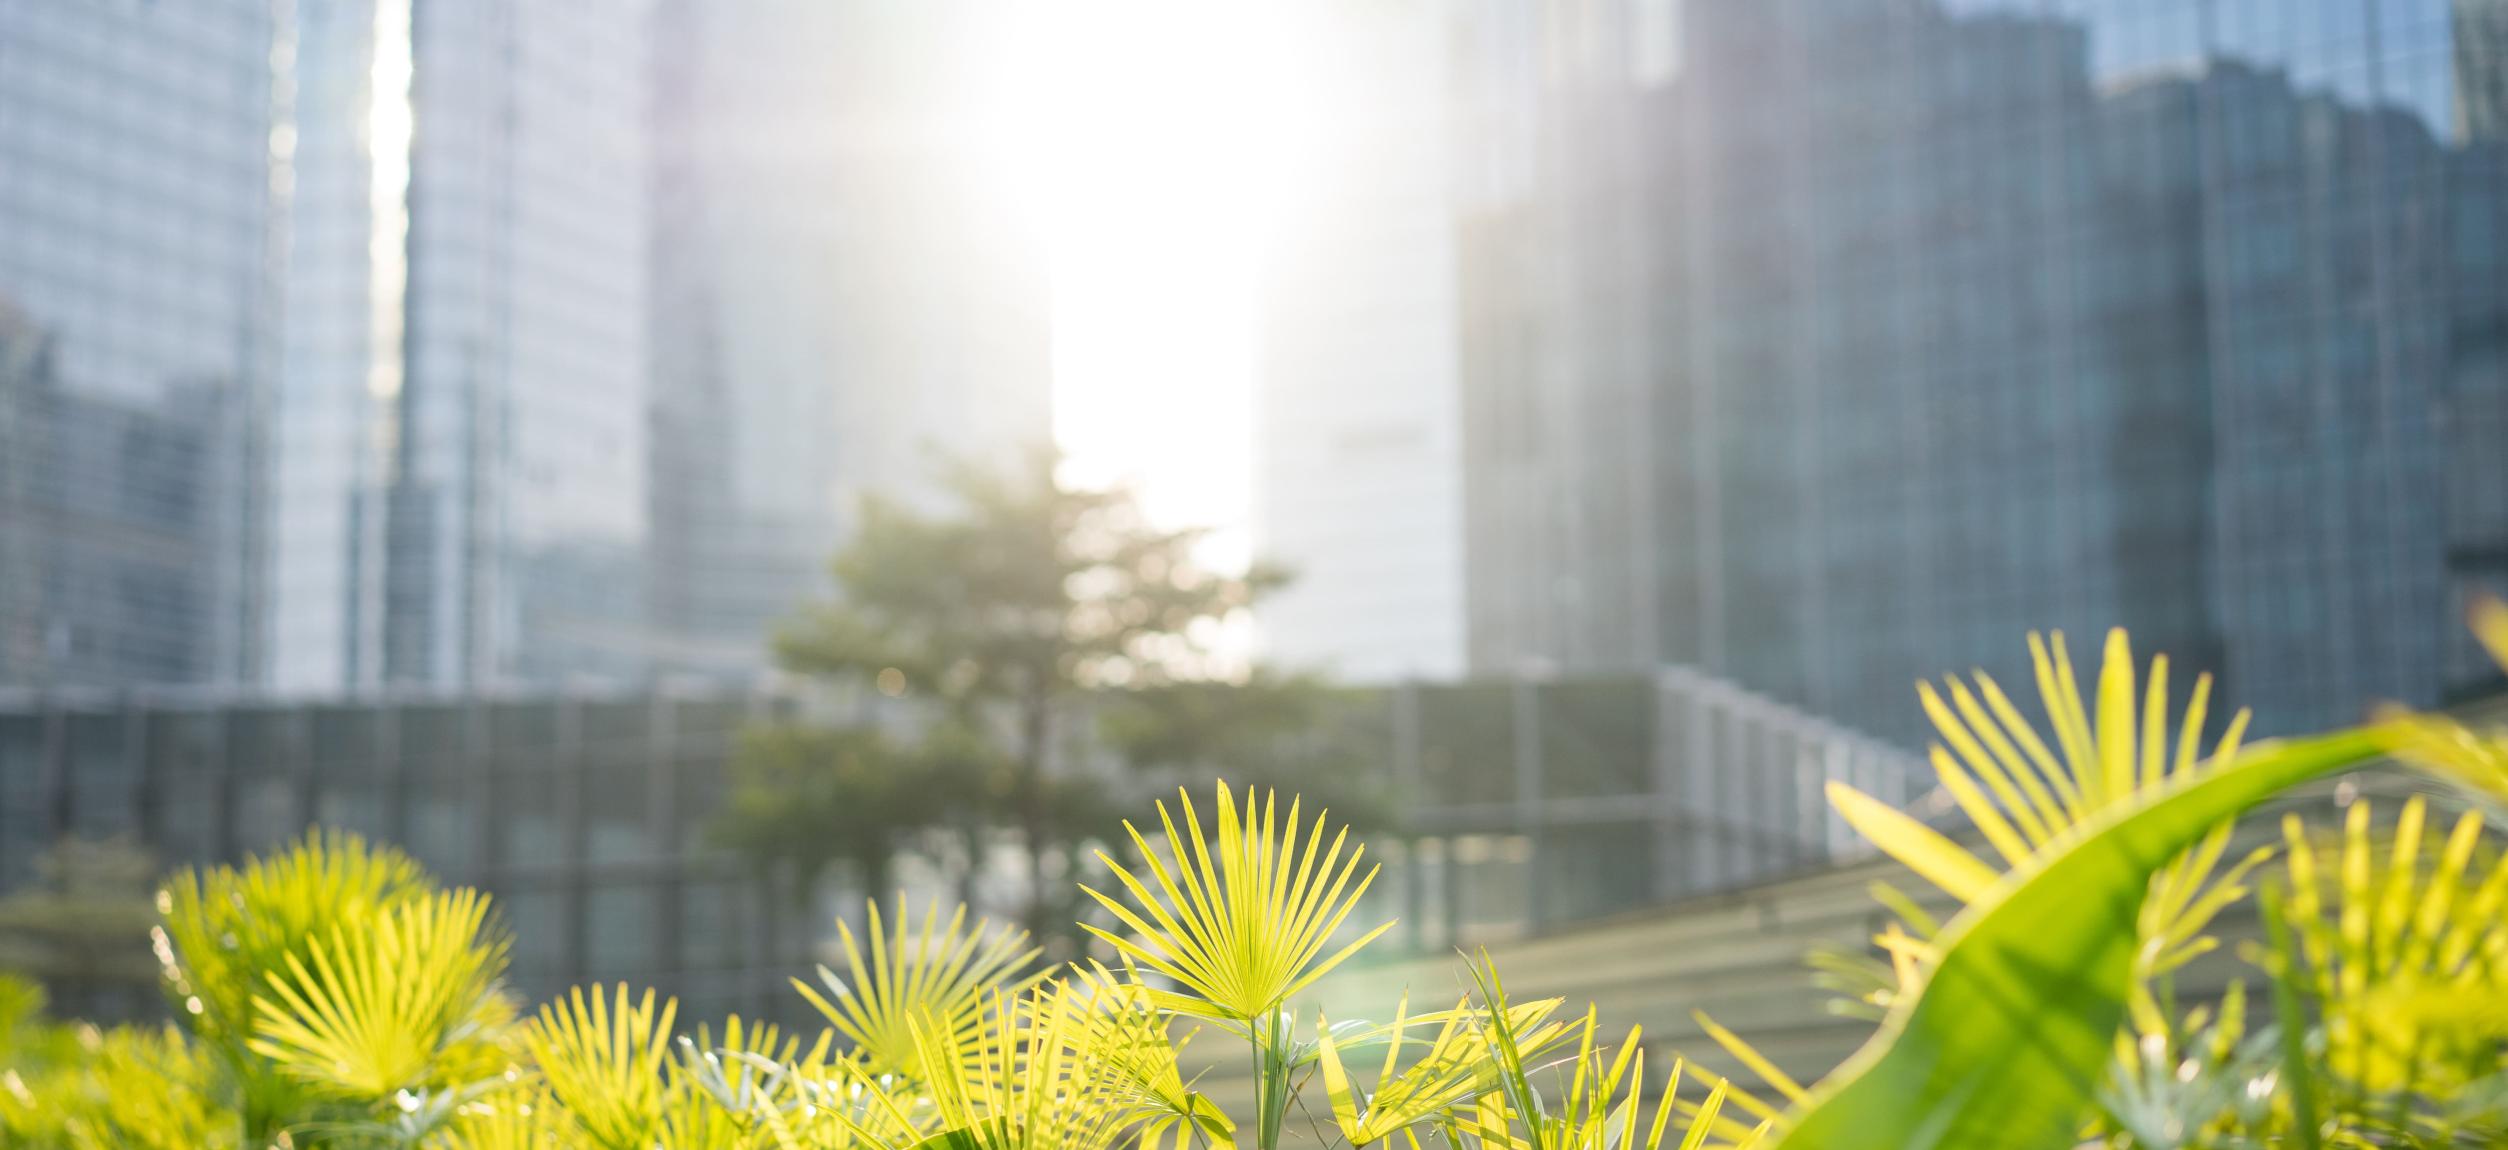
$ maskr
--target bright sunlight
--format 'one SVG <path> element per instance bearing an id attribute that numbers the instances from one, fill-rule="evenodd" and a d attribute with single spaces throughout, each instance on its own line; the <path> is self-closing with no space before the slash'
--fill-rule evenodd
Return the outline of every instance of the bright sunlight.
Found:
<path id="1" fill-rule="evenodd" d="M 1165 4 L 1136 0 L 1025 5 L 997 99 L 1011 181 L 1049 249 L 1054 279 L 1055 433 L 1076 482 L 1134 484 L 1150 514 L 1164 524 L 1215 526 L 1210 560 L 1236 566 L 1246 559 L 1260 249 L 1275 216 L 1301 111 L 1286 65 L 1290 7 L 1241 2 Z"/>

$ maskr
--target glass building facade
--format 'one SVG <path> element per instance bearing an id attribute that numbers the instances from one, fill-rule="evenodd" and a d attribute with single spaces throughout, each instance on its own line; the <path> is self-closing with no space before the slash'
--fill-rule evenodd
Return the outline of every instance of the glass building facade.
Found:
<path id="1" fill-rule="evenodd" d="M 964 0 L 875 5 L 773 0 L 737 4 L 671 0 L 659 5 L 651 101 L 654 157 L 651 193 L 652 600 L 665 669 L 737 675 L 764 667 L 769 633 L 808 600 L 831 591 L 826 564 L 852 532 L 863 495 L 928 498 L 942 458 L 994 461 L 1050 443 L 1052 360 L 1046 251 L 988 164 L 977 68 L 1003 46 L 997 10 Z"/>
<path id="2" fill-rule="evenodd" d="M 2214 669 L 2266 732 L 2348 722 L 2379 698 L 2425 703 L 2480 684 L 2460 608 L 2473 588 L 2501 585 L 2508 476 L 2502 469 L 2501 261 L 2502 5 L 2484 0 L 1631 0 L 1618 4 L 1469 8 L 1458 41 L 1467 134 L 1462 237 L 1473 661 L 1480 666 L 1688 663 L 1893 740 L 1920 737 L 1912 681 L 1978 666 L 2026 684 L 2024 633 L 2060 627 L 2085 647 L 2114 624 L 2187 667 Z"/>
<path id="3" fill-rule="evenodd" d="M 786 980 L 825 960 L 834 915 L 859 913 L 861 892 L 824 888 L 809 900 L 771 893 L 754 869 L 708 842 L 736 730 L 750 721 L 822 711 L 793 698 L 754 694 L 533 694 L 299 703 L 51 692 L 0 695 L 0 895 L 36 880 L 40 853 L 65 838 L 134 840 L 165 867 L 229 861 L 285 843 L 311 825 L 345 828 L 403 846 L 442 879 L 490 890 L 515 936 L 512 979 L 535 1000 L 587 982 L 624 980 L 679 996 L 685 1017 L 794 1017 L 806 1008 Z M 1863 850 L 1820 798 L 1826 781 L 1845 780 L 1894 804 L 1922 806 L 1923 772 L 1913 758 L 1692 672 L 1354 691 L 1298 745 L 1331 761 L 1364 763 L 1407 800 L 1394 823 L 1364 836 L 1386 867 L 1368 896 L 1405 923 L 1402 938 L 1424 950 L 1513 935 L 1806 870 Z"/>
<path id="4" fill-rule="evenodd" d="M 286 213 L 284 364 L 274 418 L 272 683 L 289 690 L 365 689 L 387 684 L 447 687 L 635 672 L 642 667 L 645 400 L 646 84 L 650 27 L 643 7 L 362 0 L 284 5 L 268 54 L 280 97 L 270 131 L 288 142 L 276 191 Z"/>
<path id="5" fill-rule="evenodd" d="M 215 381 L 174 386 L 148 402 L 65 389 L 58 378 L 53 337 L 0 301 L 0 684 L 63 686 L 216 682 L 233 673 L 235 620 L 223 610 L 235 591 L 221 576 L 232 576 L 242 467 L 237 388 Z"/>
<path id="6" fill-rule="evenodd" d="M 0 683 L 250 683 L 266 665 L 264 579 L 254 462 L 262 451 L 257 414 L 268 400 L 277 354 L 272 246 L 278 224 L 270 203 L 273 5 L 260 0 L 222 0 L 186 5 L 68 4 L 0 0 Z"/>
<path id="7" fill-rule="evenodd" d="M 43 344 L 45 414 L 16 414 L 10 482 L 89 502 L 173 499 L 158 509 L 28 511 L 27 496 L 0 503 L 13 571 L 47 550 L 92 611 L 50 591 L 40 628 L 134 652 L 77 670 L 78 682 L 251 684 L 326 691 L 641 673 L 644 649 L 647 6 L 515 5 L 476 2 L 207 0 L 181 4 L 0 2 L 0 307 Z M 104 561 L 100 523 L 165 535 L 174 519 L 198 541 L 179 563 L 162 540 Z M 0 682 L 63 682 L 58 660 L 36 678 L 24 660 L 0 669 Z M 143 444 L 142 426 L 193 444 L 180 450 Z M 189 473 L 189 454 L 216 460 L 213 482 Z"/>
<path id="8" fill-rule="evenodd" d="M 1301 63 L 1300 83 L 1312 105 L 1333 108 L 1329 125 L 1302 137 L 1291 219 L 1265 252 L 1255 413 L 1253 550 L 1297 577 L 1259 608 L 1265 657 L 1288 665 L 1323 668 L 1352 683 L 1454 678 L 1464 671 L 1464 600 L 1460 402 L 1456 392 L 1459 315 L 1449 209 L 1445 0 L 1394 0 L 1361 4 L 1294 4 L 1316 44 Z"/>

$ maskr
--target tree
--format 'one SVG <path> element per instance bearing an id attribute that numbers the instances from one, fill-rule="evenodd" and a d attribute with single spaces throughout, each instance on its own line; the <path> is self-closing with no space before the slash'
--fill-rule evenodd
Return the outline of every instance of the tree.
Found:
<path id="1" fill-rule="evenodd" d="M 942 474 L 950 511 L 932 515 L 884 498 L 867 499 L 858 535 L 833 563 L 837 597 L 808 611 L 777 638 L 776 660 L 790 672 L 922 704 L 917 740 L 779 730 L 750 736 L 721 834 L 759 857 L 779 856 L 796 864 L 805 883 L 843 856 L 884 880 L 886 863 L 871 860 L 956 819 L 972 865 L 982 859 L 988 831 L 998 826 L 1016 833 L 1027 924 L 1042 937 L 1054 919 L 1047 875 L 1070 864 L 1073 847 L 1111 822 L 1103 779 L 1051 768 L 1056 740 L 1093 724 L 1105 698 L 1224 683 L 1241 672 L 1211 644 L 1225 621 L 1285 582 L 1282 573 L 1259 565 L 1240 575 L 1215 570 L 1195 556 L 1205 532 L 1157 528 L 1123 490 L 1081 490 L 1057 481 L 1055 457 L 1041 451 L 998 469 L 962 461 Z M 1157 736 L 1163 751 L 1196 745 L 1193 733 L 1173 728 Z"/>
<path id="2" fill-rule="evenodd" d="M 880 891 L 889 885 L 891 859 L 915 832 L 940 818 L 944 795 L 963 789 L 931 785 L 937 763 L 872 728 L 821 728 L 781 725 L 744 730 L 730 767 L 732 784 L 724 812 L 713 828 L 715 840 L 752 860 L 763 874 L 785 864 L 806 881 L 840 862 L 852 863 L 865 887 Z"/>
<path id="3" fill-rule="evenodd" d="M 1199 786 L 1217 776 L 1301 796 L 1309 806 L 1328 808 L 1338 821 L 1364 834 L 1388 823 L 1393 817 L 1384 733 L 1348 729 L 1344 704 L 1355 704 L 1361 714 L 1381 718 L 1383 701 L 1360 698 L 1311 674 L 1290 674 L 1257 665 L 1238 680 L 1177 682 L 1111 694 L 1101 699 L 1099 734 L 1151 793 L 1131 796 L 1124 809 L 1134 809 L 1181 786 Z"/>

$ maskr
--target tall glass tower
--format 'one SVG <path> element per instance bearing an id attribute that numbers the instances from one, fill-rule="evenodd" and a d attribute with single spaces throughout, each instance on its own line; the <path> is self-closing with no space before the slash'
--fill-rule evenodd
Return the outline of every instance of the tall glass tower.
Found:
<path id="1" fill-rule="evenodd" d="M 652 606 L 669 670 L 736 677 L 763 668 L 772 629 L 829 586 L 828 561 L 852 531 L 863 495 L 930 498 L 941 463 L 953 457 L 986 463 L 1051 442 L 1050 290 L 1043 246 L 992 165 L 1001 146 L 976 99 L 1004 44 L 997 6 L 960 0 L 873 4 L 794 0 L 669 0 L 658 11 L 665 50 L 655 56 L 652 246 Z"/>
<path id="2" fill-rule="evenodd" d="M 1867 730 L 1915 739 L 1914 679 L 1980 667 L 2025 684 L 2024 632 L 2061 626 L 2085 645 L 2114 623 L 2187 665 L 2215 669 L 2266 732 L 2345 722 L 2379 699 L 2434 703 L 2476 673 L 2460 639 L 2463 598 L 2503 577 L 2501 276 L 2502 169 L 2492 137 L 2503 80 L 2498 4 L 2345 0 L 1625 0 L 1467 25 L 1463 90 L 1524 111 L 1465 137 L 1498 179 L 1464 209 L 1465 389 L 1473 658 L 1480 665 L 1690 662 Z"/>
<path id="3" fill-rule="evenodd" d="M 275 242 L 281 227 L 269 197 L 287 141 L 270 130 L 284 80 L 270 52 L 283 15 L 269 0 L 211 0 L 182 4 L 0 2 L 0 685 L 254 682 L 266 668 L 265 572 L 257 465 L 277 364 Z"/>
<path id="4" fill-rule="evenodd" d="M 273 133 L 289 140 L 286 347 L 275 425 L 274 682 L 284 688 L 483 685 L 511 679 L 635 673 L 647 660 L 641 628 L 644 519 L 647 52 L 650 27 L 642 6 L 518 5 L 476 0 L 290 5 L 279 42 L 289 95 Z"/>
<path id="5" fill-rule="evenodd" d="M 1256 554 L 1291 567 L 1296 581 L 1260 610 L 1266 657 L 1288 665 L 1322 667 L 1355 682 L 1459 675 L 1464 665 L 1463 505 L 1455 265 L 1444 0 L 1409 0 L 1353 5 L 1328 2 L 1289 5 L 1304 18 L 1314 46 L 1302 54 L 1301 83 L 1328 112 L 1301 145 L 1316 154 L 1300 163 L 1279 237 L 1265 253 L 1254 485 Z"/>

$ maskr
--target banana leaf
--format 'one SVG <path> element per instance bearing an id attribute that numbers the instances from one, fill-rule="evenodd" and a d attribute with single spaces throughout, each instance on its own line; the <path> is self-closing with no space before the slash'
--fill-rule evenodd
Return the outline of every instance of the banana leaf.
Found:
<path id="1" fill-rule="evenodd" d="M 1919 996 L 1896 1008 L 1865 1047 L 1818 1088 L 1773 1150 L 1967 1150 L 1975 1148 L 2067 1150 L 2078 1145 L 2098 1087 L 2106 1078 L 2131 989 L 2139 910 L 2155 871 L 2218 824 L 2294 786 L 2379 756 L 2378 733 L 2358 731 L 2252 747 L 2238 758 L 2075 828 L 2071 845 L 2005 877 L 1949 926 L 1939 966 Z"/>

